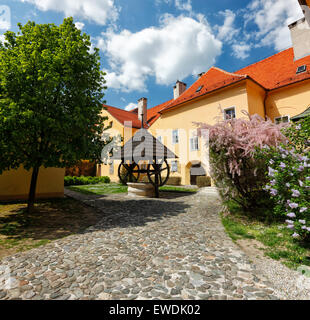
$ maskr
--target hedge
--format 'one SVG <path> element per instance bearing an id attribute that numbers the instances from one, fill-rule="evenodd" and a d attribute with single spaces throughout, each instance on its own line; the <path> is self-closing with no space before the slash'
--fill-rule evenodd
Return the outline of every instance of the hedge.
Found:
<path id="1" fill-rule="evenodd" d="M 78 177 L 74 176 L 65 176 L 64 179 L 64 184 L 65 186 L 78 185 L 99 184 L 97 183 L 110 183 L 110 178 L 107 176 L 98 177 L 86 176 L 82 176 Z"/>

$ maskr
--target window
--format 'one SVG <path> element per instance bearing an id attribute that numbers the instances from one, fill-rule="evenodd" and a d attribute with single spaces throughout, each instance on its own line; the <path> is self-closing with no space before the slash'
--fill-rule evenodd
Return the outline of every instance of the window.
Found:
<path id="1" fill-rule="evenodd" d="M 274 118 L 274 120 L 276 124 L 283 123 L 287 123 L 291 120 L 289 120 L 289 116 L 282 116 Z"/>
<path id="2" fill-rule="evenodd" d="M 157 139 L 159 141 L 162 143 L 162 137 L 160 136 L 158 136 Z"/>
<path id="3" fill-rule="evenodd" d="M 177 172 L 178 170 L 178 162 L 174 160 L 174 161 L 171 162 L 171 172 Z"/>
<path id="4" fill-rule="evenodd" d="M 307 66 L 305 65 L 301 65 L 303 66 L 299 66 L 297 69 L 296 74 L 302 73 L 307 71 Z"/>
<path id="5" fill-rule="evenodd" d="M 196 136 L 191 138 L 190 139 L 190 151 L 195 151 L 199 150 L 199 140 L 198 136 Z"/>
<path id="6" fill-rule="evenodd" d="M 200 92 L 203 87 L 203 85 L 201 85 L 196 91 L 196 92 Z"/>
<path id="7" fill-rule="evenodd" d="M 224 119 L 227 120 L 231 119 L 236 118 L 235 108 L 233 106 L 232 108 L 228 108 L 224 110 Z"/>
<path id="8" fill-rule="evenodd" d="M 172 142 L 173 144 L 177 144 L 179 141 L 178 129 L 174 130 L 172 132 Z"/>

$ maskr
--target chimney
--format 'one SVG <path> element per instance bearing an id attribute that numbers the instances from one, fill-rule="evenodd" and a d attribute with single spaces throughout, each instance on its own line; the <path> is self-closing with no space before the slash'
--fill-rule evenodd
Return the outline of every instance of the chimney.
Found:
<path id="1" fill-rule="evenodd" d="M 198 74 L 198 78 L 199 78 L 205 74 L 205 72 L 202 72 Z"/>
<path id="2" fill-rule="evenodd" d="M 186 91 L 186 84 L 178 80 L 176 83 L 176 86 L 175 84 L 173 92 L 174 94 L 174 100 L 178 98 L 182 93 Z"/>
<path id="3" fill-rule="evenodd" d="M 144 128 L 146 124 L 147 120 L 147 98 L 142 98 L 138 100 L 138 117 L 141 122 L 141 127 Z"/>
<path id="4" fill-rule="evenodd" d="M 307 18 L 303 18 L 289 25 L 294 52 L 294 60 L 298 60 L 306 56 L 310 55 L 310 25 L 306 19 Z M 310 8 L 306 7 L 309 12 L 309 16 L 310 14 Z"/>
<path id="5" fill-rule="evenodd" d="M 299 3 L 302 11 L 305 16 L 305 17 L 309 24 L 310 26 L 310 0 L 298 0 Z"/>
<path id="6" fill-rule="evenodd" d="M 302 10 L 306 20 L 310 26 L 310 0 L 298 0 L 300 4 Z"/>

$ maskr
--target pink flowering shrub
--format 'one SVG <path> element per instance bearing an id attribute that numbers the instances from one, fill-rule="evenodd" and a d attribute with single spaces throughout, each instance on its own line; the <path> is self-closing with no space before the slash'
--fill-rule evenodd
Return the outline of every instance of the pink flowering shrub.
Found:
<path id="1" fill-rule="evenodd" d="M 287 228 L 290 229 L 293 237 L 299 239 L 310 238 L 310 145 L 310 116 L 296 124 L 293 123 L 286 129 L 282 132 L 289 138 L 289 143 L 267 149 L 260 153 L 268 164 L 268 175 L 269 181 L 265 187 L 275 201 L 275 215 L 286 217 Z"/>
<path id="2" fill-rule="evenodd" d="M 281 132 L 281 126 L 274 124 L 271 120 L 266 121 L 257 114 L 252 116 L 247 114 L 249 118 L 220 121 L 216 125 L 211 125 L 200 123 L 198 125 L 200 129 L 207 129 L 209 136 L 209 144 L 210 156 L 211 174 L 217 186 L 224 201 L 233 200 L 247 210 L 253 207 L 259 207 L 261 198 L 266 198 L 266 191 L 263 189 L 267 182 L 265 173 L 267 168 L 264 160 L 256 158 L 257 149 L 262 149 L 268 146 L 276 146 L 281 142 L 285 142 L 286 138 Z"/>

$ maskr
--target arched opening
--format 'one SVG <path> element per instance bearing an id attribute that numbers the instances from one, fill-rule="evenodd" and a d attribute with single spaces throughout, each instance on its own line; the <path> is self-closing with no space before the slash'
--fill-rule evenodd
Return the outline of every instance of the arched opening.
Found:
<path id="1" fill-rule="evenodd" d="M 191 161 L 187 166 L 188 173 L 189 177 L 189 183 L 192 185 L 197 185 L 197 177 L 202 176 L 206 176 L 206 172 L 200 161 Z"/>

